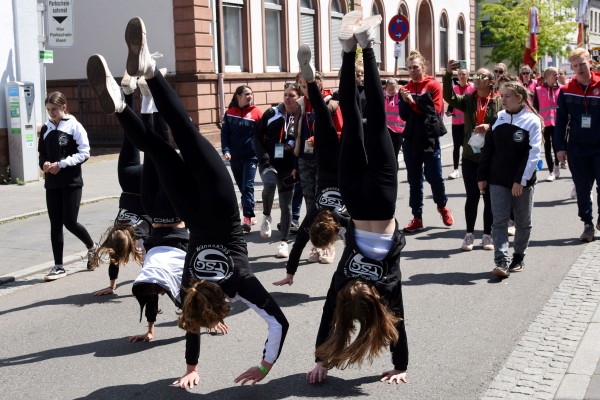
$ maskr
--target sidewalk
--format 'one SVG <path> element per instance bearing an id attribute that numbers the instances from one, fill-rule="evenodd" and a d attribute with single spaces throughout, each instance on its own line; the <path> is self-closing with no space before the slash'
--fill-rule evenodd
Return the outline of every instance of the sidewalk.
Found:
<path id="1" fill-rule="evenodd" d="M 563 282 L 517 345 L 514 351 L 484 394 L 485 398 L 511 398 L 600 399 L 600 289 L 600 240 L 586 246 L 584 251 L 570 269 Z M 43 181 L 19 185 L 0 186 L 0 196 L 2 203 L 0 210 L 0 233 L 3 238 L 0 254 L 0 291 L 3 283 L 49 269 L 52 265 L 49 235 L 49 223 L 47 219 Z M 83 166 L 84 183 L 81 216 L 95 239 L 110 226 L 117 212 L 120 189 L 117 178 L 117 155 L 93 158 Z M 65 264 L 80 261 L 86 254 L 78 240 L 72 240 L 73 251 L 65 239 Z M 571 330 L 568 347 L 557 345 L 555 337 L 556 326 L 564 324 L 564 313 L 569 318 L 568 329 Z M 545 370 L 535 363 L 554 347 L 560 362 L 551 363 Z M 262 184 L 257 173 L 255 200 L 260 201 Z M 531 349 L 531 355 L 526 366 L 519 355 Z M 448 156 L 451 140 L 447 134 L 442 145 Z M 549 332 L 541 333 L 540 323 L 545 323 Z M 9 265 L 9 260 L 16 260 L 15 264 Z M 544 386 L 544 391 L 533 389 Z"/>

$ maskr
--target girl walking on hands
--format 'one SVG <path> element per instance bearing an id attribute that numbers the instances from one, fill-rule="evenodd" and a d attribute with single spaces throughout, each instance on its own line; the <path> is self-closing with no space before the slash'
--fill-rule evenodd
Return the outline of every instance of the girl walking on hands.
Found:
<path id="1" fill-rule="evenodd" d="M 400 252 L 406 242 L 394 217 L 397 192 L 397 165 L 386 123 L 383 92 L 372 45 L 382 16 L 373 16 L 361 22 L 361 11 L 353 11 L 344 16 L 339 36 L 344 51 L 340 77 L 340 99 L 344 122 L 344 130 L 341 137 L 339 187 L 344 202 L 352 218 L 348 226 L 345 249 L 332 279 L 325 303 L 316 343 L 316 365 L 306 376 L 310 383 L 319 382 L 326 378 L 329 368 L 343 369 L 352 364 L 359 364 L 365 360 L 371 361 L 380 354 L 383 347 L 389 346 L 392 353 L 393 368 L 382 373 L 382 380 L 391 383 L 405 382 L 408 362 L 408 349 L 404 321 L 400 266 Z M 367 131 L 363 131 L 362 119 L 357 102 L 354 66 L 357 42 L 362 46 L 365 71 L 365 94 L 369 104 L 367 111 Z M 356 322 L 360 324 L 356 337 L 352 340 Z"/>
<path id="2" fill-rule="evenodd" d="M 175 92 L 158 71 L 147 47 L 145 27 L 142 20 L 136 17 L 129 21 L 125 34 L 128 49 L 127 72 L 133 76 L 144 76 L 157 106 L 168 125 L 181 152 L 181 156 L 162 139 L 152 134 L 141 135 L 136 139 L 145 144 L 146 152 L 155 162 L 160 181 L 179 217 L 184 220 L 190 232 L 190 240 L 185 259 L 180 295 L 182 304 L 179 326 L 186 331 L 186 373 L 174 382 L 181 387 L 193 387 L 199 383 L 198 364 L 200 349 L 200 327 L 217 327 L 228 314 L 230 301 L 241 300 L 260 315 L 269 325 L 269 331 L 260 365 L 248 369 L 236 378 L 235 382 L 255 384 L 265 377 L 279 356 L 288 328 L 288 323 L 280 308 L 254 275 L 249 265 L 247 250 L 243 237 L 237 201 L 230 176 L 221 158 L 214 148 L 199 132 L 187 114 Z M 121 95 L 105 63 L 100 62 L 97 71 L 89 78 L 106 112 L 119 112 L 123 114 L 121 121 L 131 124 L 130 132 L 145 132 L 139 128 L 140 122 L 133 112 L 123 104 Z"/>

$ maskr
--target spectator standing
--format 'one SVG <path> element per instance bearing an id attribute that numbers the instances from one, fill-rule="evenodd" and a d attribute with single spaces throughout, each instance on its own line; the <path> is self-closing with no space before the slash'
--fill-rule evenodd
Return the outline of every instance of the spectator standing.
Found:
<path id="1" fill-rule="evenodd" d="M 456 179 L 460 178 L 459 164 L 460 154 L 460 149 L 463 144 L 465 133 L 465 117 L 463 111 L 452 106 L 449 106 L 447 114 L 452 115 L 452 128 L 453 150 L 453 172 L 449 174 L 448 179 Z M 463 96 L 468 93 L 473 93 L 475 89 L 472 83 L 469 83 L 469 75 L 467 69 L 458 69 L 458 84 L 453 86 L 453 91 L 458 95 Z"/>
<path id="2" fill-rule="evenodd" d="M 553 138 L 556 121 L 556 112 L 558 97 L 560 91 L 560 87 L 557 82 L 558 76 L 558 70 L 553 67 L 549 67 L 544 72 L 544 84 L 535 88 L 534 95 L 534 99 L 533 103 L 534 107 L 542 117 L 544 121 L 544 128 L 543 132 L 544 144 L 544 149 L 546 161 L 549 171 L 549 175 L 546 179 L 547 182 L 551 182 L 560 177 L 560 169 Z"/>

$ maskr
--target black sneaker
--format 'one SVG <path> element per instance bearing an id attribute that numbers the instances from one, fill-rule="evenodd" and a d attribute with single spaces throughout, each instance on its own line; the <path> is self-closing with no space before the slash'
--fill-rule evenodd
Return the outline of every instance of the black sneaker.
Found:
<path id="1" fill-rule="evenodd" d="M 508 261 L 504 260 L 496 262 L 496 266 L 492 272 L 493 275 L 502 278 L 506 278 L 510 276 Z"/>
<path id="2" fill-rule="evenodd" d="M 97 267 L 97 263 L 94 263 L 94 259 L 96 255 L 97 249 L 98 251 L 99 246 L 96 242 L 91 249 L 88 249 L 87 258 L 87 270 L 92 271 Z"/>
<path id="3" fill-rule="evenodd" d="M 291 224 L 290 229 L 290 233 L 293 234 L 297 234 L 299 230 L 299 222 L 297 221 L 292 221 Z"/>
<path id="4" fill-rule="evenodd" d="M 63 266 L 61 266 L 55 265 L 50 271 L 44 278 L 44 281 L 48 282 L 62 278 L 66 276 L 66 271 L 65 271 Z"/>
<path id="5" fill-rule="evenodd" d="M 511 273 L 514 272 L 521 272 L 524 268 L 525 264 L 524 263 L 524 256 L 519 254 L 514 254 L 511 262 L 509 266 L 509 270 Z"/>
<path id="6" fill-rule="evenodd" d="M 595 228 L 593 224 L 591 223 L 586 223 L 584 226 L 584 230 L 580 237 L 580 240 L 584 242 L 591 242 L 594 240 L 595 232 Z"/>

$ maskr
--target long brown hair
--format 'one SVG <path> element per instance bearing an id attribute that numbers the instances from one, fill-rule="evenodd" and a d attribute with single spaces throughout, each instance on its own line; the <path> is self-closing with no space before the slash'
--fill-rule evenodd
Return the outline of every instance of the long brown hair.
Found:
<path id="1" fill-rule="evenodd" d="M 180 328 L 190 332 L 198 332 L 201 327 L 212 327 L 223 320 L 230 312 L 230 304 L 227 300 L 225 294 L 219 285 L 204 280 L 200 280 L 192 284 L 190 288 L 184 289 L 186 293 L 185 299 L 179 316 L 178 325 Z"/>
<path id="2" fill-rule="evenodd" d="M 340 230 L 340 225 L 335 220 L 331 211 L 327 210 L 321 210 L 316 216 L 309 230 L 310 239 L 313 245 L 318 248 L 324 248 L 334 243 Z"/>
<path id="3" fill-rule="evenodd" d="M 143 253 L 142 249 L 138 247 L 137 241 L 135 237 L 135 228 L 129 225 L 117 224 L 106 231 L 100 242 L 101 243 L 92 260 L 92 267 L 95 268 L 106 258 L 113 264 L 119 267 L 126 265 L 130 259 L 141 265 L 143 261 Z"/>
<path id="4" fill-rule="evenodd" d="M 517 81 L 510 81 L 503 84 L 502 87 L 505 89 L 510 89 L 514 94 L 522 97 L 522 101 L 532 113 L 533 113 L 540 119 L 541 123 L 541 128 L 543 132 L 544 126 L 544 119 L 540 115 L 535 109 L 530 99 L 529 92 L 521 82 Z"/>
<path id="5" fill-rule="evenodd" d="M 322 361 L 324 367 L 343 369 L 350 365 L 355 364 L 361 365 L 365 358 L 371 363 L 375 357 L 380 355 L 382 348 L 398 341 L 399 337 L 396 325 L 401 321 L 386 305 L 375 287 L 359 279 L 348 282 L 340 291 L 337 296 L 333 325 L 328 339 L 316 349 L 315 354 L 318 359 Z M 355 321 L 359 324 L 357 337 L 352 341 L 352 335 L 356 332 Z"/>
<path id="6" fill-rule="evenodd" d="M 61 106 L 65 106 L 65 114 L 68 114 L 67 103 L 66 97 L 62 92 L 56 91 L 48 94 L 44 102 L 45 105 L 50 104 L 61 107 Z"/>

